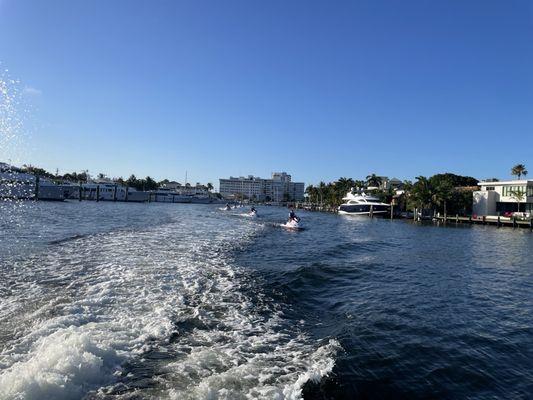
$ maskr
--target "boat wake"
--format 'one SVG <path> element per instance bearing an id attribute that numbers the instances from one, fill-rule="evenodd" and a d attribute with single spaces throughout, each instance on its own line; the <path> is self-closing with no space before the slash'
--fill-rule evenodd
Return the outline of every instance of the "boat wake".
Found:
<path id="1" fill-rule="evenodd" d="M 231 228 L 211 226 L 212 220 L 197 220 L 193 228 L 179 223 L 168 224 L 144 231 L 125 231 L 86 236 L 59 243 L 53 251 L 34 255 L 10 268 L 5 268 L 9 289 L 0 309 L 0 337 L 2 346 L 0 354 L 0 399 L 67 399 L 84 397 L 99 398 L 132 394 L 140 398 L 219 399 L 259 398 L 301 399 L 303 386 L 308 380 L 317 381 L 331 371 L 339 344 L 335 341 L 319 343 L 309 338 L 293 321 L 286 318 L 281 306 L 265 295 L 251 272 L 236 265 L 234 254 L 247 248 L 265 227 L 258 224 L 246 224 Z"/>

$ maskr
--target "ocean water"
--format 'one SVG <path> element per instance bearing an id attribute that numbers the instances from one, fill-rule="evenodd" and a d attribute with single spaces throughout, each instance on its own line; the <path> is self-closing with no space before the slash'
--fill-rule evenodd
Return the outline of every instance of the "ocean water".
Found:
<path id="1" fill-rule="evenodd" d="M 274 207 L 258 207 L 259 218 L 242 216 L 243 209 L 225 212 L 212 205 L 165 204 L 2 202 L 0 206 L 0 399 L 315 399 L 532 398 L 533 390 L 533 236 L 529 231 L 477 226 L 455 226 L 441 227 L 404 222 L 300 212 L 305 229 L 291 232 L 280 227 L 288 211 Z"/>

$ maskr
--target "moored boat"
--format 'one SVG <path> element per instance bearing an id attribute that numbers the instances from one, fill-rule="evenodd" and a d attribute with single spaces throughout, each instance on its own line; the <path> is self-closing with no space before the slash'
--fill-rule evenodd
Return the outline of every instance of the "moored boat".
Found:
<path id="1" fill-rule="evenodd" d="M 344 203 L 339 206 L 338 210 L 339 214 L 365 215 L 376 214 L 384 214 L 390 212 L 390 205 L 382 202 L 376 197 L 369 195 L 362 191 L 354 195 L 351 191 L 343 199 Z"/>

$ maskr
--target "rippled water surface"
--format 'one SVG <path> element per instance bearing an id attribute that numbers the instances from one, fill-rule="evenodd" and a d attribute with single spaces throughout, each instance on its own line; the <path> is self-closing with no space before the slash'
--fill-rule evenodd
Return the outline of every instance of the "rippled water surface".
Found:
<path id="1" fill-rule="evenodd" d="M 288 231 L 280 227 L 287 210 L 259 206 L 259 218 L 244 217 L 239 210 L 225 212 L 209 205 L 141 204 L 74 202 L 56 203 L 2 202 L 0 208 L 0 399 L 143 399 L 160 398 L 183 399 L 490 398 L 529 398 L 533 396 L 533 235 L 527 230 L 497 229 L 493 227 L 440 227 L 393 221 L 301 212 L 305 231 Z"/>

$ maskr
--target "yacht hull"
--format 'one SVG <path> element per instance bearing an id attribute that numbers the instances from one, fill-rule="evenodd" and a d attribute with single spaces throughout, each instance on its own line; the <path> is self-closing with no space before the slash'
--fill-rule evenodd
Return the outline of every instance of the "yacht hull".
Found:
<path id="1" fill-rule="evenodd" d="M 359 204 L 349 204 L 344 205 L 343 203 L 338 210 L 339 214 L 365 215 L 369 215 L 371 212 L 371 206 L 372 208 L 372 214 L 384 214 L 389 212 L 390 207 L 386 205 L 381 205 Z"/>

